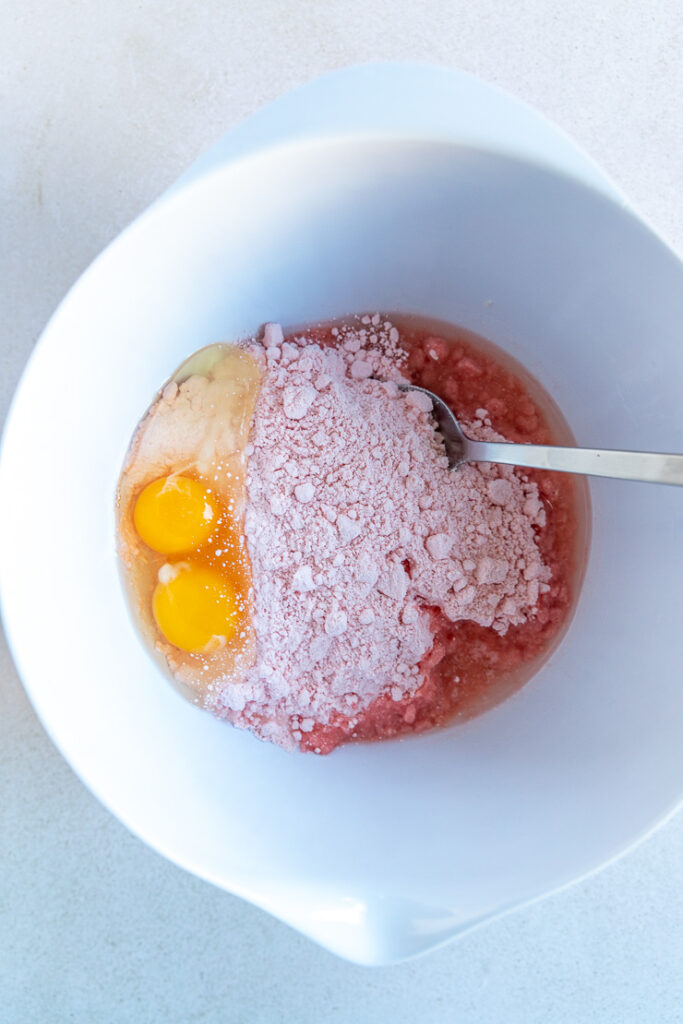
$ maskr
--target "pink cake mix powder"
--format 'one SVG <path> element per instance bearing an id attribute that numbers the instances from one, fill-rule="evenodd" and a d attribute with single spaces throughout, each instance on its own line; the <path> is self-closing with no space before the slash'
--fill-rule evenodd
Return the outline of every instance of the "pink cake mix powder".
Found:
<path id="1" fill-rule="evenodd" d="M 214 712 L 276 744 L 324 753 L 349 740 L 385 738 L 442 724 L 481 696 L 497 677 L 536 657 L 558 630 L 570 604 L 569 553 L 573 538 L 568 485 L 499 465 L 469 465 L 451 473 L 426 395 L 401 391 L 396 382 L 409 380 L 444 391 L 471 437 L 503 440 L 494 427 L 496 414 L 520 440 L 545 433 L 541 417 L 520 386 L 516 401 L 504 370 L 493 361 L 418 331 L 403 332 L 377 315 L 284 338 L 278 325 L 267 325 L 262 342 L 249 345 L 265 371 L 250 438 L 246 537 L 252 570 L 257 659 L 245 680 L 216 680 L 209 699 Z"/>

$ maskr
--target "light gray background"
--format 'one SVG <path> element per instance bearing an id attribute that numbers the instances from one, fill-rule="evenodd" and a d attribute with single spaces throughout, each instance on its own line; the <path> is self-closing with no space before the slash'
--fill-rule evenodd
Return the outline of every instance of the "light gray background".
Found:
<path id="1" fill-rule="evenodd" d="M 3 414 L 33 343 L 58 300 L 94 256 L 210 142 L 253 109 L 313 75 L 356 61 L 409 58 L 435 61 L 472 71 L 535 104 L 568 131 L 604 166 L 671 245 L 683 251 L 683 149 L 681 107 L 683 92 L 683 8 L 680 0 L 265 0 L 21 0 L 2 0 L 0 7 L 1 156 L 0 307 L 2 314 L 0 397 Z M 479 930 L 422 960 L 391 968 L 365 969 L 341 963 L 265 914 L 179 871 L 143 846 L 98 805 L 57 754 L 36 720 L 3 647 L 0 686 L 0 1024 L 260 1022 L 397 1022 L 490 1024 L 665 1024 L 683 1020 L 683 815 L 673 820 L 628 856 L 586 882 Z"/>

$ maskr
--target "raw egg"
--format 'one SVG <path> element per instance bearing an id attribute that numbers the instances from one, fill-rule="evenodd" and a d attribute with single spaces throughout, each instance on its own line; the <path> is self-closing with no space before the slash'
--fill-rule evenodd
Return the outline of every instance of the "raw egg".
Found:
<path id="1" fill-rule="evenodd" d="M 197 653 L 220 649 L 232 638 L 238 626 L 240 610 L 237 594 L 225 575 L 216 569 L 197 563 L 183 562 L 178 564 L 163 566 L 159 574 L 160 578 L 154 591 L 152 602 L 154 618 L 160 630 L 167 640 L 181 650 Z"/>
<path id="2" fill-rule="evenodd" d="M 206 489 L 197 481 L 187 476 L 172 474 L 153 481 L 142 490 L 136 502 L 134 512 L 134 523 L 140 538 L 155 551 L 166 554 L 185 552 L 199 547 L 207 540 L 215 526 L 217 516 L 216 507 Z"/>
<path id="3" fill-rule="evenodd" d="M 117 498 L 119 550 L 129 601 L 147 643 L 176 679 L 190 686 L 201 704 L 214 679 L 241 676 L 255 660 L 255 643 L 251 617 L 251 571 L 243 534 L 248 436 L 260 382 L 259 364 L 247 351 L 236 346 L 216 345 L 195 354 L 162 390 L 135 432 L 120 478 Z"/>

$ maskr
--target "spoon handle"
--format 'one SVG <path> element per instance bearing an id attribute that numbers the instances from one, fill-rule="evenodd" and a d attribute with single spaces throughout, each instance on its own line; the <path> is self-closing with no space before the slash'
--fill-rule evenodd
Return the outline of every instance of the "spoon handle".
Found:
<path id="1" fill-rule="evenodd" d="M 475 441 L 466 439 L 464 461 L 483 461 L 597 476 L 683 486 L 683 455 L 552 446 Z"/>

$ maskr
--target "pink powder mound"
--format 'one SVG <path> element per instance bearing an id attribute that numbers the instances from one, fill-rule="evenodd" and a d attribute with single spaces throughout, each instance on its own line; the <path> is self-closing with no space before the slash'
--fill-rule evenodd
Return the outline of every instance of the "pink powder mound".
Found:
<path id="1" fill-rule="evenodd" d="M 351 727 L 380 696 L 401 703 L 425 682 L 421 664 L 433 645 L 434 608 L 454 622 L 467 620 L 501 633 L 530 619 L 551 575 L 537 547 L 535 528 L 545 525 L 545 509 L 535 483 L 522 481 L 509 466 L 471 465 L 450 473 L 427 396 L 398 389 L 406 359 L 396 327 L 365 316 L 364 321 L 337 330 L 337 347 L 322 346 L 306 335 L 285 342 L 278 325 L 267 325 L 263 342 L 249 347 L 265 369 L 251 435 L 245 534 L 252 566 L 257 659 L 245 680 L 218 680 L 212 685 L 211 708 L 216 713 L 284 747 L 298 746 L 312 730 L 343 717 Z M 485 408 L 466 429 L 475 438 L 502 439 L 488 426 Z"/>

